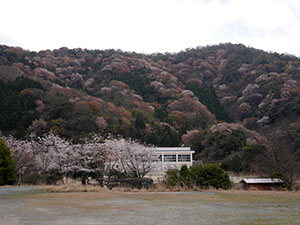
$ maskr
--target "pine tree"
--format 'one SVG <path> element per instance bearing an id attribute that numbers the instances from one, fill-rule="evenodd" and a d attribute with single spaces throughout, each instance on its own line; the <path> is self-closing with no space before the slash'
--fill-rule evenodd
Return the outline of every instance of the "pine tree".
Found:
<path id="1" fill-rule="evenodd" d="M 15 165 L 13 160 L 11 156 L 10 150 L 5 143 L 1 140 L 0 141 L 0 185 L 11 185 L 15 183 L 16 182 L 16 178 Z"/>

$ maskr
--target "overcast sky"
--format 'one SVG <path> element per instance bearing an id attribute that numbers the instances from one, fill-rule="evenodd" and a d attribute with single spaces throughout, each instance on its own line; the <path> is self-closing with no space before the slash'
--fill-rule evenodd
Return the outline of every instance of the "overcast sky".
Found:
<path id="1" fill-rule="evenodd" d="M 189 48 L 229 42 L 234 43 L 240 43 L 253 47 L 269 51 L 292 54 L 300 57 L 300 0 L 25 0 L 2 0 L 1 4 L 0 23 L 0 44 L 22 47 L 34 51 L 64 47 L 74 48 L 105 49 L 111 48 L 143 53 L 164 52 L 177 52 Z"/>

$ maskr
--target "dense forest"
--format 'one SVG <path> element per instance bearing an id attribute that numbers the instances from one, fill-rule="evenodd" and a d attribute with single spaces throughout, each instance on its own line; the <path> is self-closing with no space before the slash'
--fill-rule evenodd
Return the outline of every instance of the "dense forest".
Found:
<path id="1" fill-rule="evenodd" d="M 300 138 L 300 59 L 294 56 L 267 52 L 244 46 L 229 43 L 190 49 L 177 53 L 154 54 L 148 55 L 114 50 L 62 49 L 35 52 L 27 51 L 17 47 L 0 46 L 0 133 L 22 139 L 28 138 L 30 134 L 41 135 L 50 131 L 75 143 L 79 143 L 83 139 L 94 133 L 104 136 L 110 135 L 128 137 L 157 146 L 191 146 L 196 152 L 195 157 L 206 161 L 222 162 L 223 168 L 236 171 L 250 171 L 255 169 L 256 156 L 263 152 L 275 140 L 284 140 L 285 146 L 295 154 L 299 154 Z"/>

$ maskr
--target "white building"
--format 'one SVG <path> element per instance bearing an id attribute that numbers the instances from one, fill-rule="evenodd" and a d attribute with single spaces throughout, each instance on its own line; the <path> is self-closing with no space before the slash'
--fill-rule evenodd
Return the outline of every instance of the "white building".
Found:
<path id="1" fill-rule="evenodd" d="M 157 147 L 155 151 L 158 156 L 159 161 L 158 159 L 154 168 L 147 176 L 147 177 L 151 178 L 155 181 L 164 178 L 166 171 L 170 169 L 176 169 L 174 168 L 180 169 L 182 165 L 187 165 L 188 167 L 192 166 L 193 160 L 193 155 L 194 151 L 189 147 Z"/>
<path id="2" fill-rule="evenodd" d="M 156 154 L 158 154 L 161 162 L 162 167 L 169 167 L 176 168 L 180 169 L 182 165 L 186 164 L 189 168 L 192 165 L 193 157 L 192 157 L 194 152 L 189 148 L 191 147 L 160 147 L 156 148 Z"/>

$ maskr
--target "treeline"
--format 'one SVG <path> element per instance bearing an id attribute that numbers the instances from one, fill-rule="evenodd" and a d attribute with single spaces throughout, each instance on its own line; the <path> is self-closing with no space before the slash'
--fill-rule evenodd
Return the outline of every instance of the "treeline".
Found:
<path id="1" fill-rule="evenodd" d="M 15 173 L 18 178 L 18 184 L 24 183 L 35 184 L 43 183 L 50 184 L 55 184 L 60 181 L 62 183 L 64 178 L 71 178 L 80 180 L 84 184 L 88 183 L 88 179 L 92 179 L 103 185 L 104 181 L 108 183 L 118 178 L 138 178 L 142 179 L 146 174 L 150 172 L 155 165 L 153 162 L 158 160 L 153 147 L 140 144 L 132 140 L 120 138 L 106 139 L 98 135 L 94 135 L 78 144 L 73 143 L 52 133 L 49 133 L 39 137 L 32 135 L 30 139 L 26 140 L 19 140 L 11 136 L 3 138 L 0 142 L 0 178 L 4 180 L 0 185 L 7 184 L 13 184 L 14 182 L 4 182 L 6 178 L 10 181 L 10 173 L 4 173 L 7 169 L 11 174 Z M 104 176 L 109 178 L 104 180 Z M 12 165 L 12 158 L 14 162 Z"/>
<path id="2" fill-rule="evenodd" d="M 118 139 L 105 139 L 99 135 L 95 135 L 90 139 L 80 144 L 73 144 L 51 133 L 40 137 L 32 136 L 30 140 L 17 140 L 11 136 L 0 140 L 0 185 L 25 184 L 38 184 L 42 183 L 51 184 L 56 184 L 69 178 L 81 180 L 83 185 L 87 184 L 90 180 L 96 181 L 101 186 L 106 185 L 112 188 L 116 182 L 133 187 L 141 188 L 144 187 L 149 188 L 152 184 L 151 179 L 143 179 L 147 174 L 153 170 L 157 171 L 156 167 L 160 168 L 161 164 L 158 160 L 159 156 L 155 152 L 155 147 L 142 145 L 132 140 Z M 210 188 L 210 187 L 226 189 L 230 188 L 231 184 L 227 173 L 214 164 L 207 164 L 203 165 L 196 165 L 189 168 L 185 165 L 179 169 L 172 169 L 167 171 L 166 177 L 162 183 L 168 188 L 173 188 L 176 186 L 183 186 L 186 188 L 192 188 L 196 186 L 200 188 Z"/>

